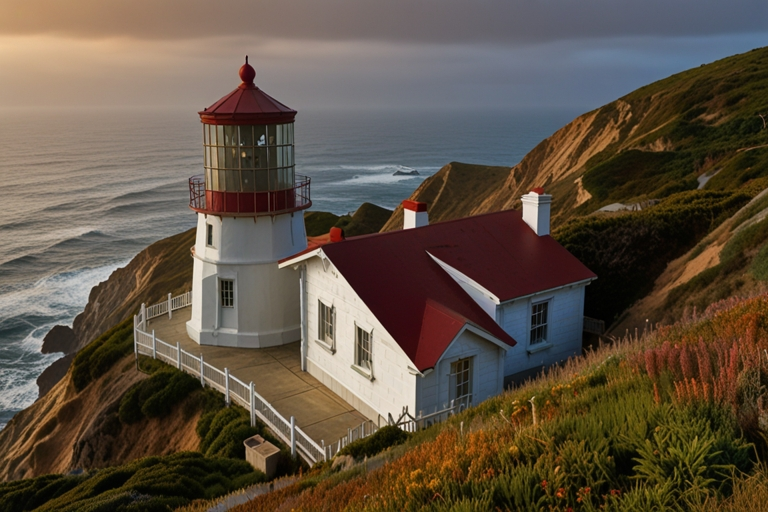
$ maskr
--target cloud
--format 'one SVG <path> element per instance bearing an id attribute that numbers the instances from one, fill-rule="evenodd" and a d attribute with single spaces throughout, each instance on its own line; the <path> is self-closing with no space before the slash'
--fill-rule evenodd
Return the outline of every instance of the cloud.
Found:
<path id="1" fill-rule="evenodd" d="M 750 32 L 764 32 L 768 27 L 768 2 L 762 0 L 377 0 L 205 0 L 6 0 L 0 4 L 0 35 L 54 35 L 78 38 L 103 38 L 118 37 L 155 40 L 194 39 L 243 36 L 267 39 L 337 41 L 382 41 L 400 43 L 487 43 L 514 45 L 551 41 L 636 36 L 687 37 Z"/>
<path id="2" fill-rule="evenodd" d="M 238 85 L 237 71 L 246 52 L 257 71 L 256 83 L 266 91 L 300 112 L 306 109 L 447 109 L 575 106 L 586 110 L 600 106 L 636 88 L 679 71 L 756 47 L 765 35 L 745 34 L 703 37 L 628 37 L 532 43 L 513 48 L 492 44 L 450 44 L 364 41 L 353 44 L 339 41 L 308 42 L 300 40 L 239 37 L 157 41 L 123 38 L 77 39 L 48 36 L 0 36 L 0 69 L 5 70 L 0 85 L 0 106 L 127 106 L 182 107 L 193 115 Z"/>

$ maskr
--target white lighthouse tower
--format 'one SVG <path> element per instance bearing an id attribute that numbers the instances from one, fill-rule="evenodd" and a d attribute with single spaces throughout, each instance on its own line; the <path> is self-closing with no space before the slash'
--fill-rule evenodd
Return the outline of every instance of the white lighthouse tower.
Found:
<path id="1" fill-rule="evenodd" d="M 306 249 L 307 245 L 302 211 L 310 206 L 309 178 L 294 175 L 294 120 L 296 112 L 266 94 L 254 85 L 255 71 L 247 62 L 238 71 L 242 82 L 238 88 L 199 113 L 203 127 L 205 174 L 190 178 L 190 207 L 198 213 L 196 241 L 192 251 L 194 259 L 191 320 L 186 324 L 189 336 L 199 344 L 238 347 L 268 347 L 300 340 L 299 278 L 296 272 L 279 271 L 277 261 Z"/>

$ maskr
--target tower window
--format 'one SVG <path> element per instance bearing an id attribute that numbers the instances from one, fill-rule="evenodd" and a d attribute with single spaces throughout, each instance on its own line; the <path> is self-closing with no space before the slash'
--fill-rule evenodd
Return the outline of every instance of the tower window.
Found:
<path id="1" fill-rule="evenodd" d="M 221 299 L 221 303 L 222 307 L 234 307 L 234 280 L 226 279 L 220 279 Z"/>
<path id="2" fill-rule="evenodd" d="M 207 246 L 212 247 L 214 246 L 213 241 L 213 225 L 209 224 L 206 224 L 206 230 L 207 228 L 206 237 L 206 242 Z"/>

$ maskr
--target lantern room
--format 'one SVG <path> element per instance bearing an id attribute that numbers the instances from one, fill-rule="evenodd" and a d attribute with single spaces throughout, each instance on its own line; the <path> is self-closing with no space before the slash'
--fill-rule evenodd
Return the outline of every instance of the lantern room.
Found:
<path id="1" fill-rule="evenodd" d="M 199 113 L 203 127 L 204 159 L 204 174 L 190 178 L 190 207 L 200 213 L 229 216 L 248 215 L 272 215 L 302 210 L 311 206 L 309 190 L 310 178 L 295 175 L 294 152 L 294 120 L 296 112 L 263 92 L 254 84 L 255 72 L 247 61 L 238 71 L 242 82 L 238 88 Z"/>

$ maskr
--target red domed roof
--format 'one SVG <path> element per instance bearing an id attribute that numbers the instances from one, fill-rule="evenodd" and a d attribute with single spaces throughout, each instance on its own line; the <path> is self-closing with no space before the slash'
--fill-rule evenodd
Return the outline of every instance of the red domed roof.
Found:
<path id="1" fill-rule="evenodd" d="M 246 55 L 246 63 L 238 70 L 242 82 L 238 88 L 225 96 L 209 107 L 199 112 L 201 120 L 204 124 L 227 125 L 276 124 L 291 123 L 295 120 L 296 111 L 279 102 L 256 87 L 254 83 L 255 71 L 250 65 Z"/>

